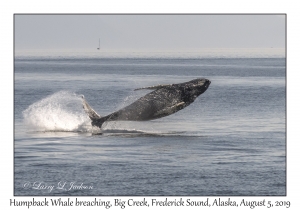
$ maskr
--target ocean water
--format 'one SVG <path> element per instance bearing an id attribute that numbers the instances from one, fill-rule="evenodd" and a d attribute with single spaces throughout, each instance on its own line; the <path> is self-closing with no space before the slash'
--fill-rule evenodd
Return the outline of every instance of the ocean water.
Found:
<path id="1" fill-rule="evenodd" d="M 261 54 L 226 54 L 222 52 L 218 54 L 193 53 L 177 54 L 158 53 L 154 55 L 117 53 L 104 54 L 99 52 L 88 55 L 16 55 L 14 63 L 14 195 L 49 196 L 58 195 L 125 196 L 234 196 L 245 195 L 249 196 L 286 195 L 286 60 L 284 56 Z M 207 91 L 201 95 L 188 107 L 172 115 L 157 120 L 142 122 L 113 122 L 105 123 L 102 131 L 92 127 L 89 119 L 82 108 L 81 95 L 85 97 L 89 104 L 102 116 L 117 110 L 133 102 L 150 91 L 146 90 L 134 91 L 135 88 L 164 84 L 185 82 L 200 77 L 208 78 L 212 82 Z"/>

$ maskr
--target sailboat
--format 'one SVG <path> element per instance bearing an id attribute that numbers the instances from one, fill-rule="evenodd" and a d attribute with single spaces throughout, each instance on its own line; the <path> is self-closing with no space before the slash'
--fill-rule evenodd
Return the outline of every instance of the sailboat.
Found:
<path id="1" fill-rule="evenodd" d="M 99 48 L 98 46 L 97 50 L 100 50 L 100 37 L 99 39 Z"/>

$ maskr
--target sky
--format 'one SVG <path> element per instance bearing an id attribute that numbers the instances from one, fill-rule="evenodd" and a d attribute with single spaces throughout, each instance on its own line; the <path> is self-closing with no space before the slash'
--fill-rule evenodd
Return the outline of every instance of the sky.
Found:
<path id="1" fill-rule="evenodd" d="M 28 15 L 14 14 L 14 38 L 16 51 L 31 50 L 70 50 L 74 49 L 81 50 L 96 50 L 98 46 L 99 37 L 101 41 L 101 50 L 124 51 L 193 51 L 205 48 L 285 48 L 285 21 L 286 15 L 178 15 Z"/>

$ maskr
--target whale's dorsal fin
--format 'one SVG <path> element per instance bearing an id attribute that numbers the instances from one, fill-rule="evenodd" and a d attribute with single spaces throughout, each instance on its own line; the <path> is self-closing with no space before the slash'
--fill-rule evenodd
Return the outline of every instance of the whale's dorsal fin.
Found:
<path id="1" fill-rule="evenodd" d="M 97 114 L 90 106 L 86 101 L 84 97 L 82 95 L 82 98 L 83 102 L 82 100 L 83 107 L 85 111 L 88 115 L 91 120 L 94 120 L 102 118 L 100 117 L 101 116 Z"/>
<path id="2" fill-rule="evenodd" d="M 145 89 L 154 90 L 166 87 L 172 86 L 172 84 L 169 84 L 165 85 L 159 85 L 153 86 L 145 87 L 134 89 L 134 91 L 139 90 Z"/>

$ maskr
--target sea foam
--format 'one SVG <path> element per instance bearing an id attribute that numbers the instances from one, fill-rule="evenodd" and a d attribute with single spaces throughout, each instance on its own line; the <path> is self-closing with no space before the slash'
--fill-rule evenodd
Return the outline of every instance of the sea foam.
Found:
<path id="1" fill-rule="evenodd" d="M 25 124 L 31 129 L 35 131 L 53 131 L 76 132 L 88 132 L 92 129 L 91 125 L 90 120 L 87 115 L 84 111 L 82 107 L 82 102 L 80 96 L 70 92 L 66 91 L 59 91 L 45 98 L 30 105 L 27 109 L 23 111 L 23 115 Z"/>

